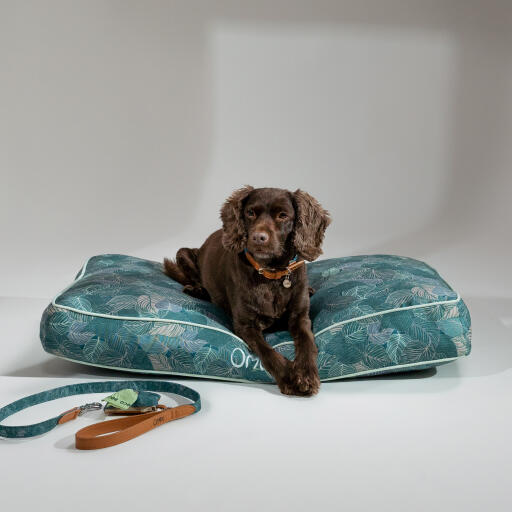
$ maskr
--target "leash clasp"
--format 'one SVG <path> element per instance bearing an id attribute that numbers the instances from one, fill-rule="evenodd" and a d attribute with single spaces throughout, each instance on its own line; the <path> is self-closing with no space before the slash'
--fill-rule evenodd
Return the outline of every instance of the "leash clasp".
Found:
<path id="1" fill-rule="evenodd" d="M 85 404 L 79 407 L 80 411 L 78 415 L 80 416 L 87 412 L 94 410 L 101 410 L 103 406 L 100 402 L 94 402 L 92 403 Z"/>

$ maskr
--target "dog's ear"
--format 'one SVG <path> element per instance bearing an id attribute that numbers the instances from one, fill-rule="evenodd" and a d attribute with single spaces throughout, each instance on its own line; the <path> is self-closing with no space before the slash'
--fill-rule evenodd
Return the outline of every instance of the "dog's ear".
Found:
<path id="1" fill-rule="evenodd" d="M 247 240 L 247 235 L 243 219 L 243 202 L 254 188 L 251 186 L 245 186 L 233 192 L 229 198 L 225 202 L 221 209 L 221 218 L 223 225 L 223 230 L 222 243 L 225 249 L 236 252 L 241 252 L 245 248 Z"/>
<path id="2" fill-rule="evenodd" d="M 324 238 L 324 234 L 327 227 L 331 221 L 328 211 L 324 209 L 317 200 L 307 193 L 299 189 L 292 194 L 295 205 L 296 213 L 294 244 L 298 253 L 308 261 L 312 261 L 322 254 L 321 246 Z"/>

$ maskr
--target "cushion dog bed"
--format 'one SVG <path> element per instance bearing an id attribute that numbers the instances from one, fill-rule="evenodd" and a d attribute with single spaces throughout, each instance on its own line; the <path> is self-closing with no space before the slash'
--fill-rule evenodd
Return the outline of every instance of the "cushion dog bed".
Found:
<path id="1" fill-rule="evenodd" d="M 119 254 L 104 254 L 90 258 L 70 285 L 56 297 L 43 313 L 40 329 L 41 342 L 46 351 L 62 358 L 95 366 L 148 373 L 183 375 L 241 381 L 274 382 L 242 340 L 232 332 L 230 319 L 220 308 L 208 302 L 190 297 L 182 292 L 182 286 L 165 275 L 161 263 Z M 310 315 L 317 345 L 319 373 L 322 381 L 435 366 L 469 354 L 471 334 L 469 312 L 459 295 L 429 266 L 412 258 L 384 255 L 368 255 L 321 260 L 306 265 L 310 283 L 316 291 L 311 298 Z M 294 345 L 289 333 L 284 331 L 266 334 L 267 341 L 287 358 L 294 359 Z"/>

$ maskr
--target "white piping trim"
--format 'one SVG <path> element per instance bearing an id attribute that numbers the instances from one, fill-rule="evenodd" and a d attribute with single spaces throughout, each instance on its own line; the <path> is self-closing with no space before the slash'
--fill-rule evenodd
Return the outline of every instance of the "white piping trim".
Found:
<path id="1" fill-rule="evenodd" d="M 433 302 L 426 304 L 420 304 L 386 310 L 379 312 L 372 313 L 364 315 L 336 323 L 317 332 L 314 336 L 317 336 L 330 329 L 334 328 L 338 326 L 368 318 L 382 315 L 399 311 L 403 311 L 420 308 L 429 307 L 437 305 L 456 303 L 460 301 L 461 296 L 457 293 L 456 299 L 452 299 L 441 301 Z"/>
<path id="2" fill-rule="evenodd" d="M 87 259 L 87 260 L 83 266 L 81 271 L 79 275 L 67 286 L 53 298 L 51 304 L 56 307 L 66 308 L 66 306 L 60 306 L 55 303 L 56 299 L 61 295 L 63 294 L 74 285 L 84 276 L 87 265 L 92 257 Z"/>
<path id="3" fill-rule="evenodd" d="M 58 297 L 62 295 L 84 276 L 87 265 L 92 257 L 87 259 L 78 277 L 68 286 L 54 297 L 51 303 L 55 308 L 64 309 L 89 316 L 121 320 L 145 321 L 167 323 L 174 323 L 204 328 L 220 332 L 229 335 L 247 347 L 247 343 L 233 333 L 216 327 L 192 322 L 168 319 L 140 317 L 133 317 L 121 316 L 97 313 L 81 310 L 67 306 L 60 305 L 55 302 Z M 428 303 L 396 308 L 368 314 L 335 323 L 315 333 L 314 336 L 316 337 L 323 333 L 336 327 L 368 318 L 396 312 L 447 304 L 454 304 L 462 300 L 458 292 L 456 299 L 452 299 Z M 295 343 L 292 341 L 287 341 L 274 345 L 272 348 Z"/>
<path id="4" fill-rule="evenodd" d="M 332 324 L 332 325 L 317 332 L 313 334 L 316 337 L 330 329 L 356 321 L 395 312 L 427 307 L 443 304 L 455 303 L 459 302 L 461 298 L 457 292 L 457 298 L 448 300 L 435 302 L 431 303 L 409 306 L 401 308 L 396 308 L 379 312 L 364 315 Z M 277 347 L 289 344 L 294 344 L 294 341 L 286 341 L 273 345 L 274 350 Z"/>
<path id="5" fill-rule="evenodd" d="M 240 338 L 231 332 L 217 327 L 186 321 L 167 319 L 140 317 L 119 316 L 97 313 L 87 312 L 71 307 L 53 304 L 57 308 L 64 309 L 81 314 L 91 316 L 119 320 L 142 321 L 165 323 L 173 323 L 194 326 L 217 331 L 231 336 L 241 342 L 246 346 L 248 345 Z"/>
<path id="6" fill-rule="evenodd" d="M 82 310 L 68 306 L 58 304 L 55 302 L 58 297 L 62 295 L 84 276 L 86 267 L 91 258 L 89 258 L 84 265 L 80 274 L 72 283 L 54 297 L 51 303 L 54 307 L 67 310 L 89 316 L 113 319 L 118 320 L 124 320 L 143 321 L 167 323 L 174 323 L 183 325 L 187 325 L 204 328 L 217 331 L 229 335 L 234 338 L 248 348 L 248 345 L 240 338 L 231 332 L 220 328 L 192 322 L 169 319 L 152 318 L 144 317 L 137 317 L 121 316 L 98 313 Z"/>
<path id="7" fill-rule="evenodd" d="M 189 377 L 203 379 L 208 379 L 256 384 L 275 384 L 275 382 L 252 381 L 245 379 L 239 379 L 227 377 L 223 377 L 204 375 L 191 374 L 176 372 L 170 372 L 154 370 L 144 370 L 111 366 L 96 364 L 80 360 L 76 360 L 56 354 L 52 354 L 59 358 L 80 364 L 112 370 L 124 371 L 134 373 L 170 375 Z M 337 377 L 330 377 L 325 379 L 321 379 L 321 382 L 325 382 L 363 376 L 369 374 L 375 374 L 386 373 L 388 370 L 408 368 L 423 365 L 433 365 L 456 360 L 461 356 L 455 357 L 404 364 L 391 366 L 354 373 Z"/>

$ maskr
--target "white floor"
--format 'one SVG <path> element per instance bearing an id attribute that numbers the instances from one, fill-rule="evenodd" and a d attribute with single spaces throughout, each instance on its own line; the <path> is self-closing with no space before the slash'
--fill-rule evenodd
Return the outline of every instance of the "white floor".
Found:
<path id="1" fill-rule="evenodd" d="M 109 507 L 137 510 L 157 507 L 167 510 L 294 510 L 381 510 L 510 511 L 512 464 L 511 434 L 512 430 L 512 300 L 506 299 L 467 298 L 474 325 L 473 352 L 469 357 L 438 369 L 389 377 L 371 378 L 325 383 L 314 399 L 287 398 L 278 394 L 274 386 L 238 384 L 189 379 L 180 380 L 202 393 L 203 410 L 197 415 L 163 426 L 125 444 L 100 451 L 81 452 L 74 449 L 74 431 L 101 419 L 103 413 L 95 412 L 61 426 L 46 435 L 29 440 L 1 440 L 0 500 L 3 510 L 101 510 Z M 38 339 L 39 318 L 48 300 L 0 297 L 3 350 L 0 362 L 0 405 L 38 391 L 86 379 L 134 378 L 132 374 L 105 371 L 60 360 L 43 352 Z M 39 406 L 7 420 L 5 424 L 19 424 L 37 421 L 92 399 L 94 395 Z"/>

